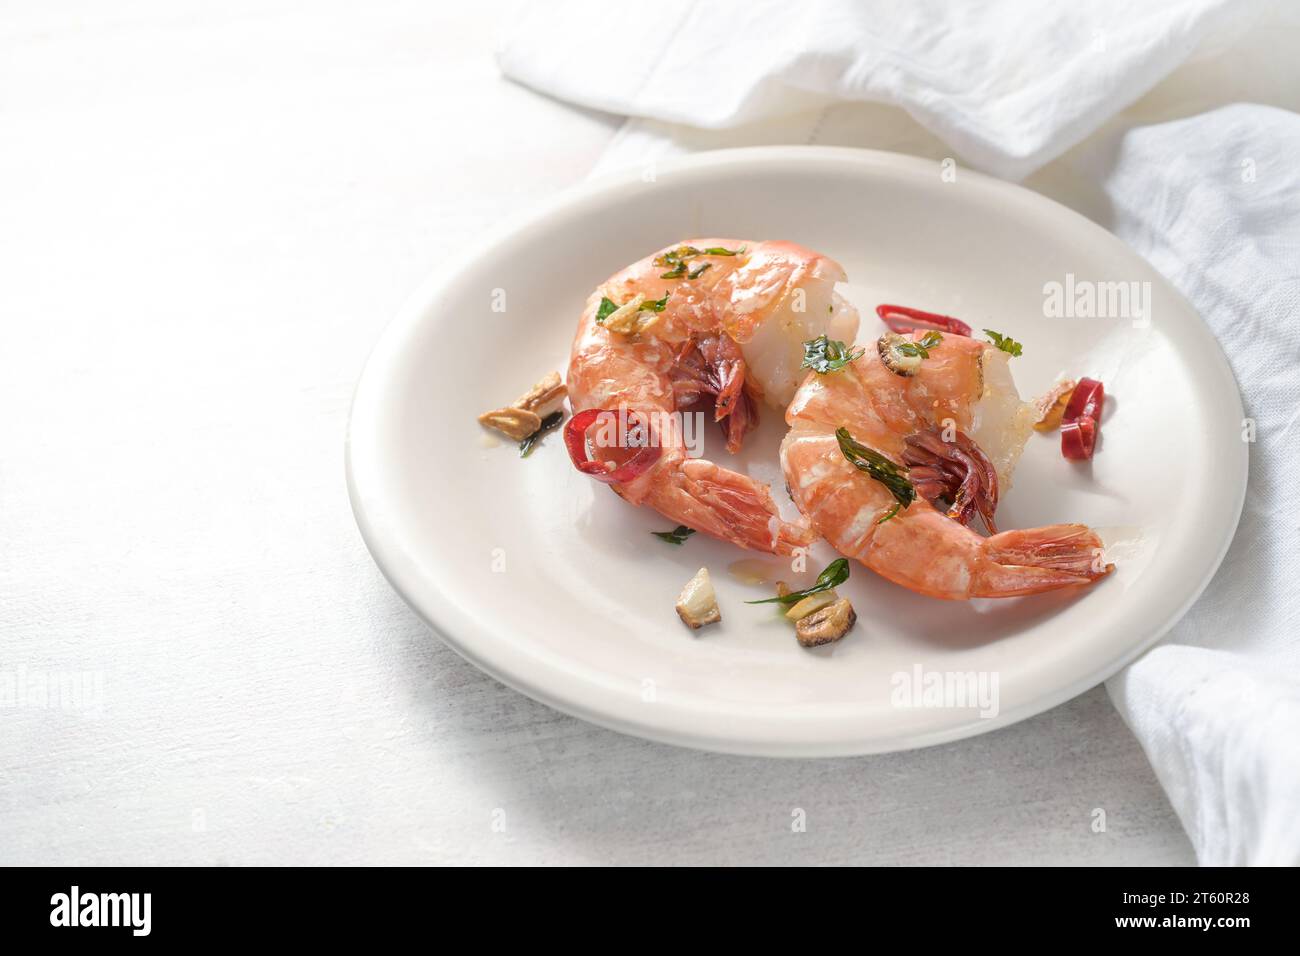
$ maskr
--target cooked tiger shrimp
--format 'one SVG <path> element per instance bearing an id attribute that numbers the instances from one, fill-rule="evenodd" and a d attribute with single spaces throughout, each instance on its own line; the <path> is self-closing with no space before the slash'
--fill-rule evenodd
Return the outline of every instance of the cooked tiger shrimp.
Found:
<path id="1" fill-rule="evenodd" d="M 946 599 L 1027 595 L 1092 582 L 1112 570 L 1100 563 L 1101 540 L 1082 524 L 1063 524 L 997 533 L 994 516 L 1000 492 L 1006 489 L 1035 418 L 1032 405 L 1020 401 L 1005 352 L 963 335 L 917 331 L 905 336 L 890 333 L 841 370 L 809 376 L 791 402 L 785 418 L 791 427 L 781 447 L 782 464 L 792 498 L 812 524 L 836 549 L 888 579 L 921 594 Z M 969 526 L 978 514 L 990 535 L 984 537 Z"/>
<path id="2" fill-rule="evenodd" d="M 858 314 L 833 288 L 846 277 L 837 262 L 792 243 L 704 238 L 670 246 L 617 272 L 590 296 L 577 328 L 566 383 L 574 414 L 565 430 L 565 442 L 577 469 L 605 483 L 630 503 L 648 505 L 675 522 L 752 550 L 786 555 L 816 539 L 806 524 L 783 521 L 765 484 L 706 459 L 688 456 L 680 415 L 707 412 L 722 429 L 728 451 L 735 453 L 757 421 L 759 401 L 783 410 L 803 378 L 804 341 L 827 333 L 851 341 L 857 330 Z"/>

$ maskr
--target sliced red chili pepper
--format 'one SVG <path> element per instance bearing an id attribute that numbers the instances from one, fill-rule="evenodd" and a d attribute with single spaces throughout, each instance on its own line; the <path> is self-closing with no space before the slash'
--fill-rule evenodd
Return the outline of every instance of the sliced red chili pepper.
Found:
<path id="1" fill-rule="evenodd" d="M 1080 379 L 1071 394 L 1062 417 L 1062 422 L 1067 423 L 1083 416 L 1088 416 L 1099 422 L 1105 395 L 1103 383 L 1087 377 Z"/>
<path id="2" fill-rule="evenodd" d="M 1072 393 L 1062 416 L 1061 433 L 1062 456 L 1070 460 L 1089 460 L 1093 457 L 1105 395 L 1104 386 L 1100 381 L 1088 378 L 1081 378 Z"/>
<path id="3" fill-rule="evenodd" d="M 971 336 L 972 328 L 964 322 L 953 317 L 896 305 L 883 304 L 877 306 L 876 310 L 878 315 L 893 332 L 904 334 L 918 329 L 940 331 L 967 337 Z"/>
<path id="4" fill-rule="evenodd" d="M 1097 422 L 1089 416 L 1081 416 L 1073 421 L 1061 424 L 1061 444 L 1063 457 L 1070 460 L 1090 460 L 1093 456 L 1097 433 Z"/>
<path id="5" fill-rule="evenodd" d="M 616 411 L 605 409 L 587 409 L 575 414 L 565 426 L 564 440 L 572 461 L 578 470 L 602 482 L 613 484 L 630 481 L 647 471 L 658 459 L 662 452 L 662 447 L 655 442 L 636 449 L 634 453 L 621 464 L 593 459 L 589 455 L 586 432 L 603 415 L 619 415 Z"/>

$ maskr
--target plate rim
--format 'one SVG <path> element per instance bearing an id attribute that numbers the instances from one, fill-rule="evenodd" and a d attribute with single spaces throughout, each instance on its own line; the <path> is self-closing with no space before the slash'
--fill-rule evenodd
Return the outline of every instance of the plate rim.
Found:
<path id="1" fill-rule="evenodd" d="M 505 685 L 556 710 L 615 731 L 658 742 L 711 752 L 770 757 L 839 757 L 904 751 L 960 740 L 999 729 L 1054 708 L 1106 681 L 1160 641 L 1200 598 L 1217 573 L 1238 532 L 1249 475 L 1249 449 L 1244 441 L 1233 473 L 1237 489 L 1232 518 L 1210 563 L 1186 599 L 1141 641 L 1085 675 L 989 719 L 898 736 L 857 740 L 761 739 L 684 728 L 674 729 L 632 715 L 622 699 L 578 676 L 553 670 L 553 680 L 538 679 L 536 661 L 522 660 L 523 668 L 511 668 L 504 660 L 515 653 L 501 643 L 506 653 L 493 658 L 473 648 L 491 646 L 491 630 L 468 618 L 448 623 L 422 604 L 410 562 L 384 532 L 382 516 L 372 511 L 377 502 L 367 492 L 375 462 L 359 458 L 358 425 L 377 413 L 384 385 L 401 341 L 422 322 L 437 289 L 477 260 L 483 251 L 540 224 L 561 211 L 645 184 L 638 170 L 625 170 L 575 184 L 486 231 L 466 250 L 431 272 L 385 325 L 365 361 L 353 393 L 345 436 L 345 478 L 353 515 L 367 549 L 386 580 L 430 630 L 467 661 Z M 655 162 L 661 174 L 720 166 L 831 160 L 908 171 L 933 162 L 910 154 L 851 147 L 805 146 L 763 146 L 707 151 Z M 1145 263 L 1167 293 L 1181 302 L 1198 321 L 1200 330 L 1213 347 L 1208 352 L 1217 373 L 1231 386 L 1238 418 L 1245 415 L 1240 389 L 1221 344 L 1197 309 L 1146 258 L 1105 228 L 1062 203 L 1020 185 L 963 168 L 963 178 L 1026 201 L 1047 206 Z M 565 693 L 557 685 L 576 682 L 586 694 Z"/>

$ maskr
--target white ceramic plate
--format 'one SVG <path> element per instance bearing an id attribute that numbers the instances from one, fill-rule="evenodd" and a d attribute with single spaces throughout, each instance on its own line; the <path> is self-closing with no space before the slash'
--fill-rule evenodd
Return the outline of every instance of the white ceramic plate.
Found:
<path id="1" fill-rule="evenodd" d="M 431 279 L 385 331 L 359 383 L 350 423 L 348 469 L 352 505 L 368 547 L 395 589 L 461 654 L 508 685 L 561 710 L 624 732 L 705 749 L 768 755 L 836 755 L 888 751 L 948 741 L 999 727 L 1047 709 L 1101 682 L 1159 638 L 1203 591 L 1231 542 L 1243 500 L 1247 463 L 1239 395 L 1219 346 L 1191 307 L 1145 262 L 1105 230 L 1035 193 L 962 170 L 948 183 L 933 162 L 885 153 L 822 148 L 769 148 L 706 154 L 659 168 L 653 182 L 635 176 L 583 186 L 475 248 Z M 942 312 L 1016 337 L 1026 348 L 1012 366 L 1024 396 L 1041 393 L 1060 373 L 1100 377 L 1109 392 L 1101 444 L 1091 466 L 1064 461 L 1057 436 L 1033 436 L 998 514 L 1002 528 L 1083 521 L 1102 531 L 1118 572 L 1089 590 L 1001 601 L 940 602 L 913 595 L 858 567 L 842 589 L 861 614 L 857 628 L 837 645 L 806 652 L 771 610 L 742 603 L 772 592 L 727 573 L 732 562 L 757 556 L 699 536 L 676 548 L 649 536 L 671 524 L 648 509 L 634 508 L 572 468 L 557 432 L 524 461 L 509 442 L 489 448 L 475 415 L 511 400 L 547 371 L 564 370 L 578 316 L 589 291 L 613 271 L 674 240 L 700 235 L 793 240 L 838 259 L 850 274 L 847 294 L 865 315 L 859 342 L 880 334 L 873 306 L 886 301 Z M 1149 282 L 1150 318 L 1047 318 L 1044 287 L 1084 282 Z M 703 564 L 712 570 L 725 622 L 692 635 L 672 609 L 682 584 Z M 739 462 L 781 490 L 775 450 L 785 426 L 767 410 Z M 971 675 L 984 700 L 962 700 L 947 675 Z M 812 574 L 834 557 L 823 543 L 813 552 Z M 946 696 L 904 693 L 933 689 L 943 679 L 954 691 Z"/>

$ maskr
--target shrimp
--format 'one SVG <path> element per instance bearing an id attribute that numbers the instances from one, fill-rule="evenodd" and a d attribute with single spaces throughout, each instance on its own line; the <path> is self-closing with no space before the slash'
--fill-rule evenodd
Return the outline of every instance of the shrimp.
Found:
<path id="1" fill-rule="evenodd" d="M 574 415 L 566 427 L 564 439 L 577 469 L 611 486 L 625 501 L 648 506 L 675 522 L 752 550 L 789 555 L 817 537 L 805 524 L 782 520 L 766 485 L 706 459 L 688 456 L 681 415 L 704 412 L 720 425 L 728 452 L 736 453 L 757 421 L 760 401 L 783 410 L 803 378 L 804 341 L 826 333 L 851 342 L 857 331 L 858 312 L 833 289 L 846 275 L 837 262 L 792 243 L 702 238 L 668 247 L 625 268 L 603 283 L 588 299 L 575 336 L 566 381 Z"/>
<path id="2" fill-rule="evenodd" d="M 840 371 L 809 375 L 790 403 L 785 419 L 791 427 L 779 451 L 788 486 L 799 509 L 835 548 L 891 581 L 927 596 L 953 600 L 1024 595 L 1089 583 L 1109 573 L 1113 566 L 1100 567 L 1101 540 L 1081 523 L 998 532 L 993 518 L 999 496 L 1007 487 L 1034 420 L 1033 405 L 1020 401 L 1009 367 L 1009 354 L 965 336 L 916 330 L 907 337 L 887 335 Z M 990 535 L 982 536 L 969 526 L 978 514 Z"/>

